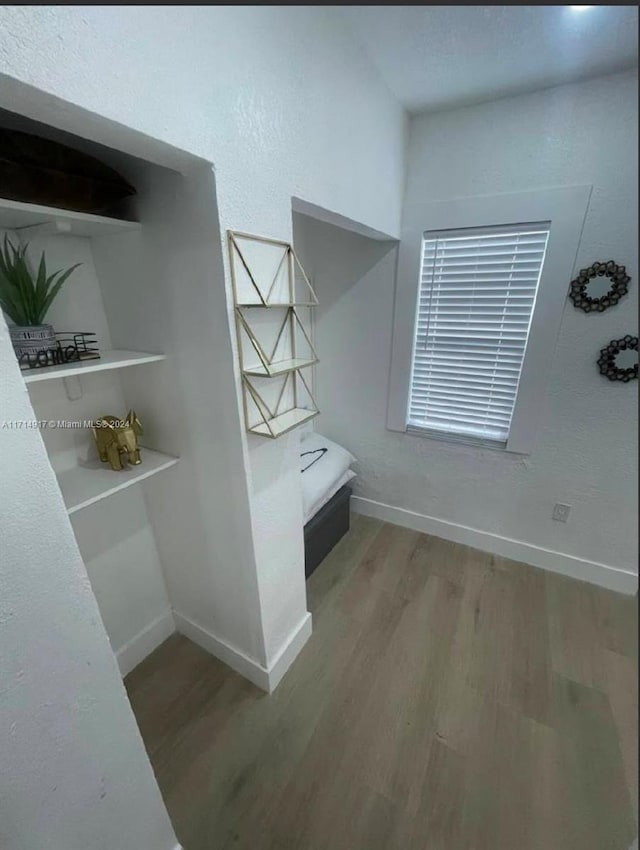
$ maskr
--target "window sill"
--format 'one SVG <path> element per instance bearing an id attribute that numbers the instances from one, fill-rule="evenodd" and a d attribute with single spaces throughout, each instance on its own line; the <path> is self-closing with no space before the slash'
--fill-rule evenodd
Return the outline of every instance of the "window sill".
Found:
<path id="1" fill-rule="evenodd" d="M 504 453 L 523 455 L 521 452 L 514 452 L 509 449 L 507 442 L 501 441 L 484 440 L 481 438 L 446 433 L 414 426 L 407 426 L 405 433 L 411 436 L 430 439 L 481 449 L 487 449 Z"/>

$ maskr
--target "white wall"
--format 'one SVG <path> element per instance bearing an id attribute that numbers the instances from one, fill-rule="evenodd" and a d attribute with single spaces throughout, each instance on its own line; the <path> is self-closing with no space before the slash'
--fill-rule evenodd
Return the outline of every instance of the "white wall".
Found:
<path id="1" fill-rule="evenodd" d="M 0 428 L 0 456 L 2 460 L 2 498 L 0 502 L 0 738 L 0 844 L 4 850 L 38 850 L 81 847 L 90 850 L 134 847 L 172 850 L 175 839 L 120 678 L 76 542 L 38 430 Z M 16 362 L 5 323 L 0 320 L 0 419 L 34 420 L 35 415 Z"/>
<path id="2" fill-rule="evenodd" d="M 204 166 L 188 178 L 158 168 L 139 174 L 136 183 L 140 190 L 141 232 L 98 240 L 94 252 L 115 347 L 165 352 L 168 358 L 156 368 L 123 370 L 121 378 L 127 400 L 144 417 L 145 439 L 155 448 L 180 457 L 180 463 L 166 475 L 159 475 L 144 488 L 172 604 L 182 626 L 185 619 L 264 666 L 265 656 L 251 527 L 249 497 L 234 376 L 234 362 L 224 283 L 213 176 L 210 167 Z"/>
<path id="3" fill-rule="evenodd" d="M 637 86 L 631 73 L 415 119 L 412 125 L 406 205 L 417 193 L 432 200 L 559 186 L 593 184 L 594 189 L 577 260 L 577 268 L 611 258 L 626 265 L 632 278 L 629 296 L 604 314 L 585 315 L 567 300 L 548 388 L 545 418 L 531 456 L 522 457 L 385 431 L 387 384 L 393 309 L 394 260 L 371 242 L 308 220 L 303 231 L 296 225 L 297 245 L 312 274 L 321 301 L 315 329 L 321 361 L 318 369 L 320 417 L 317 428 L 348 447 L 360 460 L 356 492 L 365 498 L 578 558 L 637 573 L 637 384 L 617 385 L 599 376 L 595 362 L 600 348 L 612 338 L 638 333 L 637 176 Z M 570 503 L 573 512 L 566 526 L 550 520 L 554 502 Z"/>
<path id="4" fill-rule="evenodd" d="M 0 105 L 75 132 L 100 134 L 104 125 L 90 114 L 81 117 L 65 103 L 53 104 L 34 91 L 15 84 L 15 79 L 208 159 L 215 164 L 221 226 L 288 239 L 291 232 L 291 201 L 292 195 L 350 217 L 385 233 L 399 233 L 405 146 L 406 117 L 347 32 L 335 9 L 316 7 L 126 7 L 97 7 L 3 7 L 0 12 L 3 41 L 0 68 L 7 76 L 0 91 Z M 267 663 L 269 667 L 303 622 L 306 610 L 303 574 L 302 516 L 294 434 L 270 444 L 257 437 L 245 441 L 251 484 L 251 511 Z"/>

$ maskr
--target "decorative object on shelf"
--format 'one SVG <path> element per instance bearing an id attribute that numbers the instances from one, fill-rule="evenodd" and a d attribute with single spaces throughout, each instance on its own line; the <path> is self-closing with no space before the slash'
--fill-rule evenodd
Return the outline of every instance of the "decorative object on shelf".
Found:
<path id="1" fill-rule="evenodd" d="M 4 246 L 0 248 L 0 307 L 14 323 L 9 328 L 14 350 L 19 360 L 24 356 L 37 358 L 38 352 L 56 348 L 56 336 L 52 326 L 44 323 L 44 319 L 54 299 L 67 279 L 80 264 L 48 274 L 43 251 L 37 273 L 34 277 L 30 270 L 26 258 L 27 245 L 16 247 L 5 234 Z"/>
<path id="2" fill-rule="evenodd" d="M 131 409 L 124 420 L 109 415 L 105 415 L 96 420 L 92 430 L 100 460 L 104 463 L 108 462 L 114 471 L 123 470 L 122 456 L 125 455 L 129 465 L 137 465 L 141 463 L 140 451 L 137 437 L 143 433 L 142 426 L 135 412 Z"/>
<path id="3" fill-rule="evenodd" d="M 612 381 L 618 381 L 627 382 L 638 379 L 638 336 L 627 335 L 620 339 L 610 341 L 608 345 L 600 351 L 600 356 L 597 362 L 600 373 Z M 635 361 L 623 364 L 618 361 L 619 356 L 624 356 L 623 352 L 636 352 Z M 632 354 L 626 357 L 633 358 Z"/>
<path id="4" fill-rule="evenodd" d="M 576 279 L 571 281 L 569 296 L 576 308 L 581 309 L 585 312 L 601 312 L 614 305 L 628 292 L 628 285 L 631 279 L 626 273 L 626 266 L 619 266 L 613 260 L 606 262 L 596 262 L 587 268 L 581 269 Z M 606 293 L 598 297 L 589 295 L 589 284 L 595 279 L 604 277 L 611 281 L 611 285 Z"/>
<path id="5" fill-rule="evenodd" d="M 59 142 L 19 130 L 3 127 L 0 131 L 0 183 L 4 197 L 19 201 L 93 213 L 104 212 L 121 203 L 123 199 L 136 194 L 136 190 L 116 171 L 94 157 Z"/>
<path id="6" fill-rule="evenodd" d="M 57 340 L 53 326 L 49 324 L 33 326 L 8 325 L 13 348 L 21 368 L 34 368 L 39 364 L 47 366 L 49 359 L 46 353 L 55 349 Z M 38 357 L 44 351 L 44 357 Z"/>
<path id="7" fill-rule="evenodd" d="M 276 439 L 319 413 L 309 385 L 301 370 L 319 361 L 303 319 L 318 302 L 310 281 L 290 243 L 283 241 L 228 230 L 230 262 L 235 308 L 239 358 L 242 377 L 244 412 L 247 432 Z"/>
<path id="8" fill-rule="evenodd" d="M 20 340 L 24 341 L 24 337 L 27 337 L 29 344 L 34 343 L 33 349 L 24 351 L 18 357 L 20 369 L 25 372 L 80 361 L 100 359 L 95 332 L 54 332 L 52 345 L 48 335 L 45 341 L 38 337 L 39 330 L 35 328 L 20 328 Z M 18 330 L 11 338 L 18 345 Z"/>

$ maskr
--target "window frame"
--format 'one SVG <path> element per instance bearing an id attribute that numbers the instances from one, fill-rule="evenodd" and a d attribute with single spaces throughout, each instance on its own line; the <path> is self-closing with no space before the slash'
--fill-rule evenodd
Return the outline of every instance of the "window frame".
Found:
<path id="1" fill-rule="evenodd" d="M 435 202 L 416 201 L 405 209 L 395 288 L 393 331 L 386 428 L 420 437 L 528 455 L 533 447 L 543 411 L 548 377 L 550 370 L 591 193 L 592 186 L 576 186 L 519 193 L 471 197 Z M 543 222 L 550 222 L 550 231 L 508 438 L 505 445 L 460 438 L 452 434 L 437 434 L 408 426 L 413 350 L 417 311 L 423 236 L 428 232 Z"/>
<path id="2" fill-rule="evenodd" d="M 500 231 L 504 234 L 511 234 L 515 231 L 526 232 L 543 231 L 546 235 L 543 259 L 539 270 L 541 275 L 546 257 L 546 245 L 549 235 L 551 222 L 539 222 L 515 223 L 509 225 L 489 226 L 456 230 L 424 231 L 422 239 L 421 248 L 420 279 L 418 287 L 416 313 L 412 347 L 411 377 L 409 387 L 408 420 L 411 418 L 413 376 L 416 365 L 415 361 L 418 326 L 420 319 L 420 300 L 422 296 L 422 286 L 420 282 L 424 275 L 424 261 L 425 243 L 460 237 L 470 238 L 488 236 L 487 231 Z M 475 445 L 503 450 L 508 441 L 475 434 L 463 434 L 452 430 L 448 431 L 407 421 L 407 432 Z M 527 339 L 523 352 L 522 366 L 528 349 L 528 339 L 539 286 L 537 283 L 531 311 L 528 316 Z M 521 369 L 516 382 L 516 387 L 519 387 Z M 517 390 L 513 401 L 512 414 L 515 407 Z"/>

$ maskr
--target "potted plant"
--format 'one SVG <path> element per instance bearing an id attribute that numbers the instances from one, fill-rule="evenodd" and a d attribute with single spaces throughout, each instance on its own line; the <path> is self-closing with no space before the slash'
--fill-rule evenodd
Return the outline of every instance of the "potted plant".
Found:
<path id="1" fill-rule="evenodd" d="M 55 332 L 52 326 L 44 323 L 44 319 L 54 299 L 67 279 L 80 263 L 67 269 L 48 274 L 44 254 L 42 253 L 37 274 L 32 275 L 26 260 L 27 245 L 16 247 L 5 234 L 4 246 L 0 246 L 0 307 L 13 323 L 9 328 L 14 350 L 19 360 L 25 355 L 29 357 L 40 351 L 54 348 L 56 344 Z"/>

